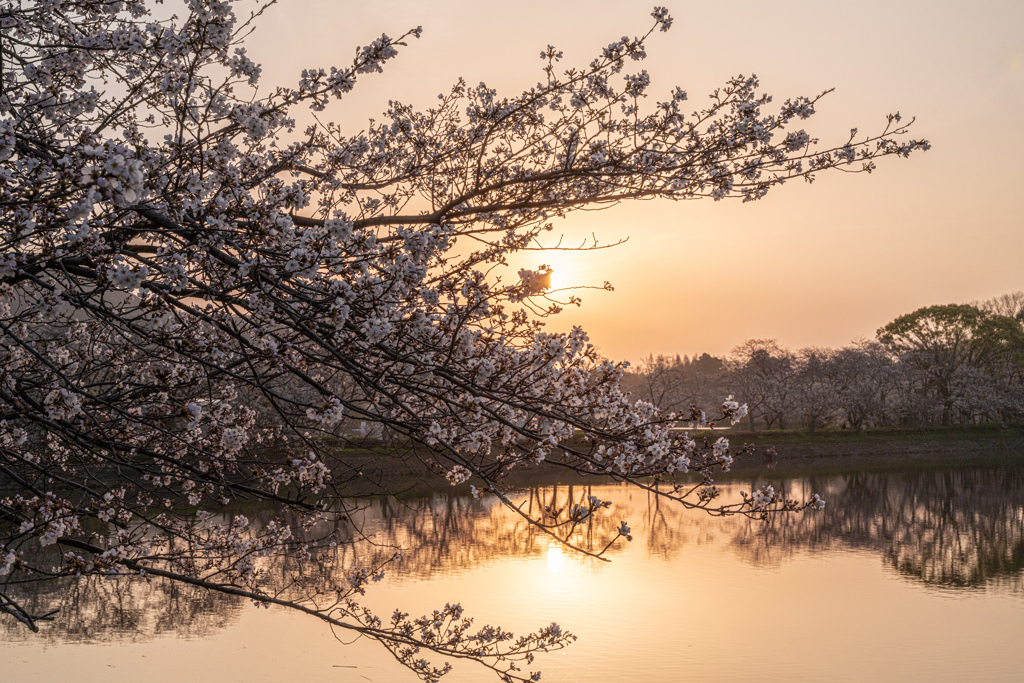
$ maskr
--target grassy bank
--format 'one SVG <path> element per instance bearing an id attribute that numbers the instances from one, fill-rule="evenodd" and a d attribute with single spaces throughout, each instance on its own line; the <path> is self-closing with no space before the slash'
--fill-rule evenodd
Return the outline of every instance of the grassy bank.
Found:
<path id="1" fill-rule="evenodd" d="M 901 427 L 858 430 L 823 430 L 812 433 L 798 430 L 746 431 L 730 431 L 724 433 L 733 445 L 755 444 L 754 456 L 738 460 L 733 469 L 734 473 L 741 476 L 768 469 L 768 464 L 762 454 L 767 447 L 774 446 L 777 450 L 773 472 L 780 476 L 792 477 L 867 472 L 901 471 L 1018 462 L 1024 461 L 1024 429 L 992 427 L 954 427 L 908 428 Z"/>
<path id="2" fill-rule="evenodd" d="M 829 429 L 812 432 L 805 430 L 765 430 L 754 432 L 736 429 L 723 430 L 714 432 L 725 436 L 732 442 L 751 442 L 759 444 L 790 445 L 804 445 L 861 444 L 865 446 L 915 443 L 1006 442 L 1024 439 L 1024 429 L 987 426 L 977 427 L 929 427 L 925 428 L 895 427 L 870 428 L 861 430 L 843 429 Z"/>

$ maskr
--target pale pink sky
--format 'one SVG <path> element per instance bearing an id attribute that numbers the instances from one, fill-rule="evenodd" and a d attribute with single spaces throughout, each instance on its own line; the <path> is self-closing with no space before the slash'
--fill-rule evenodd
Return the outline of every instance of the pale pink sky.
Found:
<path id="1" fill-rule="evenodd" d="M 918 117 L 914 137 L 930 139 L 934 149 L 908 159 L 883 159 L 874 175 L 825 174 L 812 185 L 794 183 L 776 189 L 760 202 L 648 202 L 574 216 L 563 223 L 567 236 L 596 234 L 604 243 L 629 236 L 629 243 L 611 250 L 582 254 L 531 255 L 525 265 L 553 264 L 558 277 L 594 285 L 610 279 L 617 291 L 583 293 L 584 305 L 548 323 L 554 330 L 581 323 L 608 357 L 635 360 L 649 353 L 726 353 L 747 338 L 768 337 L 788 346 L 841 345 L 858 336 L 868 337 L 896 316 L 925 305 L 981 299 L 1024 288 L 1024 166 L 1024 3 L 1007 1 L 873 0 L 856 2 L 719 0 L 713 3 L 665 2 L 676 21 L 670 33 L 651 36 L 646 63 L 656 94 L 680 85 L 695 104 L 732 75 L 755 73 L 778 101 L 835 87 L 807 129 L 824 141 L 842 140 L 852 126 L 864 132 L 880 130 L 889 111 Z M 460 76 L 515 95 L 541 78 L 539 51 L 550 43 L 565 51 L 564 65 L 586 65 L 609 41 L 648 30 L 653 3 L 624 0 L 524 0 L 514 3 L 484 3 L 459 0 L 282 0 L 267 11 L 250 43 L 249 54 L 264 65 L 264 84 L 294 84 L 301 68 L 348 64 L 355 49 L 383 32 L 393 36 L 420 24 L 425 32 L 379 75 L 364 79 L 347 99 L 329 111 L 333 119 L 356 132 L 392 98 L 426 107 Z"/>

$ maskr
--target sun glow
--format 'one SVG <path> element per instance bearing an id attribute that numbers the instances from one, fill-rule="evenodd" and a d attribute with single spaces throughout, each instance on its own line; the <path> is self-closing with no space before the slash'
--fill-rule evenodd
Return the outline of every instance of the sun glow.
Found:
<path id="1" fill-rule="evenodd" d="M 550 287 L 548 291 L 553 292 L 591 283 L 581 281 L 582 276 L 579 268 L 572 259 L 563 254 L 551 254 L 546 256 L 544 263 L 551 269 L 550 276 Z"/>
<path id="2" fill-rule="evenodd" d="M 549 291 L 554 291 L 579 284 L 573 281 L 571 270 L 562 265 L 554 264 L 551 267 L 550 283 L 551 283 Z"/>

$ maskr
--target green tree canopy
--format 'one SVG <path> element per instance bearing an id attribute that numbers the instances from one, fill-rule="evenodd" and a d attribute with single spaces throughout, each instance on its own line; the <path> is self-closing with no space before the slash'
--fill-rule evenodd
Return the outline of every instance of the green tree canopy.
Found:
<path id="1" fill-rule="evenodd" d="M 943 408 L 943 423 L 948 423 L 961 386 L 969 375 L 980 373 L 993 380 L 1013 381 L 1018 377 L 1024 355 L 1024 326 L 1013 318 L 988 312 L 972 305 L 950 304 L 925 307 L 899 317 L 878 331 L 878 340 L 903 362 L 909 363 L 922 374 L 928 390 L 941 400 Z"/>

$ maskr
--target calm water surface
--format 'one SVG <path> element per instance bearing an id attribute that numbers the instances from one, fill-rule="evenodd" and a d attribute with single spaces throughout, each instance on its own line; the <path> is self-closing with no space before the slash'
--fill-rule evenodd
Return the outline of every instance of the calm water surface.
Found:
<path id="1" fill-rule="evenodd" d="M 622 486 L 550 487 L 525 491 L 518 497 L 526 506 L 560 505 L 591 492 L 614 503 L 606 519 L 591 526 L 582 541 L 601 542 L 623 518 L 634 528 L 634 541 L 616 546 L 608 563 L 563 552 L 492 501 L 460 497 L 372 501 L 363 518 L 379 546 L 361 544 L 345 562 L 362 564 L 389 553 L 388 544 L 408 548 L 400 564 L 369 591 L 365 602 L 384 616 L 397 607 L 417 615 L 456 600 L 477 620 L 524 632 L 555 621 L 580 638 L 570 649 L 537 658 L 545 681 L 816 680 L 1024 680 L 1024 465 L 890 474 L 870 474 L 771 481 L 797 496 L 812 489 L 828 499 L 826 511 L 784 517 L 765 523 L 687 512 Z M 74 590 L 33 595 L 34 601 L 63 607 L 60 619 L 37 636 L 0 620 L 0 669 L 3 680 L 34 681 L 416 681 L 382 647 L 364 639 L 344 645 L 321 623 L 283 609 L 258 609 L 247 603 L 158 582 L 80 582 Z M 445 681 L 496 681 L 480 668 L 462 662 Z M 752 487 L 750 481 L 728 486 L 729 496 Z"/>

